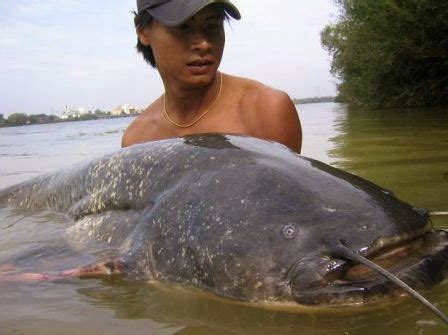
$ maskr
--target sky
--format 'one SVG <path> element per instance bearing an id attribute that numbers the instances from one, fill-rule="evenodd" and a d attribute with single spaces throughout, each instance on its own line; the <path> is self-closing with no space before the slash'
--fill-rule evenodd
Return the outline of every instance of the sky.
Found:
<path id="1" fill-rule="evenodd" d="M 0 114 L 22 113 L 33 114 L 41 113 L 50 114 L 62 113 L 63 107 L 110 110 L 119 105 L 146 106 L 163 93 L 163 85 L 157 72 L 144 62 L 135 49 L 136 40 L 132 11 L 136 9 L 136 0 L 0 0 Z M 337 18 L 337 10 L 332 0 L 284 0 L 274 3 L 282 5 L 274 7 L 272 0 L 232 0 L 242 13 L 242 19 L 226 25 L 226 46 L 220 69 L 225 73 L 254 79 L 286 92 L 293 98 L 335 95 L 337 81 L 330 73 L 330 57 L 320 45 L 320 30 Z"/>

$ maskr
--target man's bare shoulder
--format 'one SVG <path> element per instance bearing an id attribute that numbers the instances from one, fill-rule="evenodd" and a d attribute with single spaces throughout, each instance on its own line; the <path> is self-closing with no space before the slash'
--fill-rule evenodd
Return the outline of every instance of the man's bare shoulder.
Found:
<path id="1" fill-rule="evenodd" d="M 245 111 L 253 113 L 255 116 L 259 117 L 264 116 L 260 120 L 265 120 L 270 123 L 270 117 L 282 117 L 292 116 L 297 117 L 297 112 L 291 98 L 289 96 L 286 92 L 271 87 L 255 80 L 239 77 L 232 77 L 235 81 L 236 86 L 238 86 L 242 95 L 240 104 Z"/>
<path id="2" fill-rule="evenodd" d="M 300 153 L 301 145 L 301 127 L 297 111 L 294 104 L 288 94 L 280 90 L 273 88 L 254 80 L 238 77 L 231 77 L 235 84 L 239 89 L 238 91 L 242 93 L 240 105 L 241 110 L 246 114 L 247 120 L 252 126 L 252 134 L 258 137 L 273 140 L 283 144 Z"/>
<path id="3" fill-rule="evenodd" d="M 150 105 L 128 126 L 123 135 L 122 140 L 122 148 L 136 143 L 146 142 L 149 140 L 147 136 L 148 134 L 148 129 L 158 126 L 157 125 L 160 121 L 160 114 L 161 98 L 158 98 Z"/>
<path id="4" fill-rule="evenodd" d="M 242 97 L 243 99 L 242 103 L 245 104 L 254 105 L 252 104 L 262 105 L 266 102 L 271 102 L 285 100 L 289 99 L 290 100 L 288 95 L 284 92 L 273 88 L 260 82 L 255 80 L 231 75 L 226 75 L 229 79 L 229 84 L 238 91 L 242 93 Z"/>
<path id="5" fill-rule="evenodd" d="M 231 75 L 226 74 L 226 77 L 230 86 L 232 87 L 232 91 L 236 90 L 238 92 L 242 93 L 244 99 L 253 98 L 258 94 L 260 94 L 264 90 L 271 88 L 258 81 L 252 79 Z"/>

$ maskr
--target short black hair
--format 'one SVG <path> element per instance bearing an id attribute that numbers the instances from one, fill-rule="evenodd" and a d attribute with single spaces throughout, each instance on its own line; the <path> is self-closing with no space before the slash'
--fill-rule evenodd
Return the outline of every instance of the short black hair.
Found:
<path id="1" fill-rule="evenodd" d="M 141 39 L 137 38 L 137 43 L 136 47 L 137 51 L 143 55 L 144 60 L 152 66 L 152 67 L 157 68 L 155 60 L 151 46 L 146 46 L 142 44 L 140 40 Z M 154 19 L 147 11 L 143 11 L 140 15 L 134 12 L 134 24 L 136 29 L 142 29 L 152 23 Z"/>

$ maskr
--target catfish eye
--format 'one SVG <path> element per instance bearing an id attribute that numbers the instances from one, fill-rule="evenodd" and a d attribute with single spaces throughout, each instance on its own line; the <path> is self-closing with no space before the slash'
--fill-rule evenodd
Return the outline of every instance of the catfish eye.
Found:
<path id="1" fill-rule="evenodd" d="M 283 234 L 285 238 L 290 239 L 294 238 L 297 234 L 298 230 L 297 229 L 294 225 L 289 224 L 285 226 L 284 226 L 283 230 Z"/>

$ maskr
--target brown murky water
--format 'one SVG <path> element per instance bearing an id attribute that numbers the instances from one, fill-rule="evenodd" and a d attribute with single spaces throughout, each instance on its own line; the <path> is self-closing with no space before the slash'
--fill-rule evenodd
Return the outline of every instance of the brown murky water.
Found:
<path id="1" fill-rule="evenodd" d="M 126 281 L 121 279 L 87 280 L 72 279 L 56 282 L 10 283 L 0 282 L 0 335 L 31 334 L 240 334 L 323 334 L 327 335 L 364 334 L 400 334 L 435 335 L 448 333 L 448 328 L 424 308 L 412 300 L 404 299 L 372 307 L 340 308 L 329 311 L 310 310 L 293 312 L 276 311 L 232 303 L 199 292 L 178 287 Z M 415 205 L 437 211 L 448 211 L 448 110 L 424 110 L 372 112 L 349 110 L 343 105 L 332 104 L 299 105 L 304 131 L 303 154 L 360 175 L 394 192 L 398 197 Z M 0 187 L 10 185 L 40 173 L 60 168 L 118 148 L 122 130 L 132 119 L 120 119 L 97 122 L 80 122 L 62 125 L 46 125 L 5 129 L 0 129 Z M 81 246 L 66 238 L 66 228 L 71 224 L 67 218 L 50 212 L 26 213 L 4 208 L 0 210 L 0 265 L 12 259 L 24 270 L 41 272 L 67 268 L 95 257 L 100 250 L 100 246 Z M 448 282 L 424 293 L 442 309 L 448 312 Z M 448 228 L 448 216 L 433 217 L 434 224 L 441 228 Z"/>

